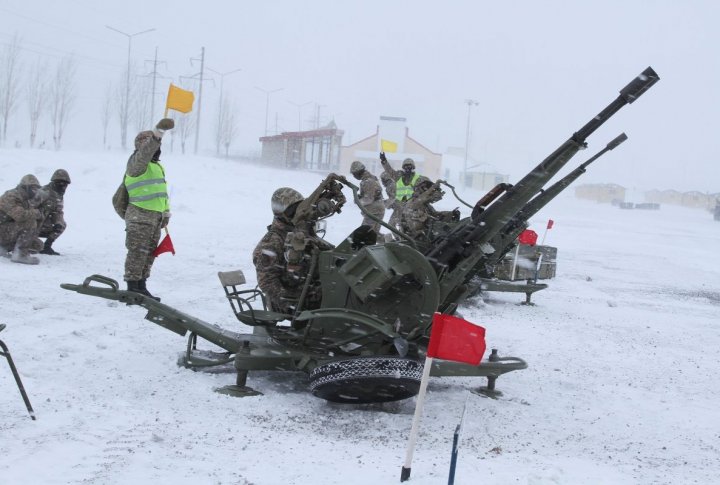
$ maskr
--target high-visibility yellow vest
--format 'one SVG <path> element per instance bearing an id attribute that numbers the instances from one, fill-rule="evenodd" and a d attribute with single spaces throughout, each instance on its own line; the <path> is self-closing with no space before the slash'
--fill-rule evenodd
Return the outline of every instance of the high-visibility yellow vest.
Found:
<path id="1" fill-rule="evenodd" d="M 151 162 L 144 173 L 137 177 L 133 177 L 126 175 L 124 181 L 129 197 L 129 203 L 141 208 L 148 210 L 160 212 L 165 212 L 169 210 L 169 203 L 167 191 L 167 185 L 164 176 L 164 170 L 160 163 L 155 162 Z"/>
<path id="2" fill-rule="evenodd" d="M 411 180 L 409 185 L 406 186 L 401 176 L 396 183 L 396 199 L 399 201 L 405 201 L 411 198 L 413 194 L 414 186 L 418 179 L 420 175 L 416 173 Z"/>

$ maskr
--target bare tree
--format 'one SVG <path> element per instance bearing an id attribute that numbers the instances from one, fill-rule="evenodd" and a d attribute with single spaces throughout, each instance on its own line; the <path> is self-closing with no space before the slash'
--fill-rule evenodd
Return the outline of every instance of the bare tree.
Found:
<path id="1" fill-rule="evenodd" d="M 221 143 L 225 150 L 225 156 L 227 159 L 229 152 L 229 147 L 233 140 L 237 134 L 236 110 L 233 103 L 229 98 L 225 98 L 221 107 L 218 119 L 218 128 L 216 136 L 217 137 L 216 141 L 219 154 L 219 147 Z"/>
<path id="2" fill-rule="evenodd" d="M 150 79 L 141 77 L 136 79 L 135 83 L 131 87 L 131 97 L 129 107 L 129 118 L 137 132 L 147 129 L 152 121 L 149 117 L 151 92 Z"/>
<path id="3" fill-rule="evenodd" d="M 122 74 L 119 82 L 116 88 L 116 96 L 120 130 L 121 145 L 124 150 L 127 148 L 127 141 L 128 127 L 131 116 L 131 111 L 130 109 L 132 101 L 134 89 L 133 84 L 128 87 L 125 84 L 137 78 L 135 74 L 136 70 L 134 66 L 129 66 L 129 75 L 127 68 Z"/>
<path id="4" fill-rule="evenodd" d="M 46 106 L 46 96 L 47 84 L 46 79 L 47 65 L 39 60 L 31 71 L 27 81 L 26 90 L 26 96 L 28 111 L 30 122 L 30 132 L 29 136 L 30 142 L 30 147 L 33 148 L 37 137 L 38 124 L 43 110 Z"/>
<path id="5" fill-rule="evenodd" d="M 112 84 L 108 84 L 105 93 L 101 106 L 101 121 L 103 129 L 103 149 L 107 149 L 107 132 L 111 116 L 112 108 L 112 101 L 113 93 Z"/>
<path id="6" fill-rule="evenodd" d="M 63 134 L 76 99 L 75 92 L 75 78 L 77 70 L 77 60 L 71 55 L 62 58 L 58 64 L 53 82 L 50 87 L 51 121 L 53 129 L 53 138 L 55 150 L 59 150 L 61 146 Z"/>
<path id="7" fill-rule="evenodd" d="M 189 114 L 180 114 L 178 120 L 177 126 L 177 131 L 180 138 L 181 150 L 182 154 L 185 154 L 186 143 L 192 132 L 195 126 L 196 120 L 195 116 L 191 113 Z"/>
<path id="8" fill-rule="evenodd" d="M 0 57 L 0 119 L 2 122 L 2 129 L 0 132 L 0 143 L 6 141 L 9 118 L 17 106 L 20 75 L 20 67 L 19 63 L 20 51 L 20 37 L 15 33 L 10 44 L 6 45 Z"/>

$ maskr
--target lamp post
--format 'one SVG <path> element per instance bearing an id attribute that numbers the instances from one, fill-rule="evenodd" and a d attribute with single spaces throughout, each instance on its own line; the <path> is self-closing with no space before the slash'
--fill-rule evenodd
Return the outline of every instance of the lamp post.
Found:
<path id="1" fill-rule="evenodd" d="M 133 37 L 156 30 L 157 29 L 153 28 L 132 34 L 127 33 L 106 25 L 106 28 L 128 37 L 128 51 L 127 70 L 126 85 L 125 102 L 123 108 L 123 123 L 121 128 L 122 130 L 122 144 L 124 150 L 127 144 L 127 129 L 128 119 L 129 97 L 130 73 L 131 51 L 131 42 Z"/>
<path id="2" fill-rule="evenodd" d="M 466 133 L 465 148 L 464 159 L 463 182 L 463 187 L 468 187 L 467 178 L 467 172 L 468 168 L 467 164 L 468 160 L 468 154 L 470 134 L 470 121 L 471 107 L 479 105 L 478 101 L 471 99 L 466 99 L 465 102 L 468 106 Z"/>
<path id="3" fill-rule="evenodd" d="M 269 104 L 270 94 L 277 92 L 282 90 L 284 88 L 279 88 L 272 90 L 267 90 L 260 87 L 255 86 L 255 88 L 265 93 L 266 95 L 266 108 L 265 119 L 264 136 L 267 136 L 268 114 L 269 112 Z"/>
<path id="4" fill-rule="evenodd" d="M 231 74 L 241 71 L 241 69 L 237 69 L 229 71 L 222 73 L 210 68 L 206 68 L 210 71 L 220 76 L 221 78 L 221 83 L 219 100 L 218 107 L 218 135 L 216 138 L 216 153 L 219 154 L 220 150 L 220 138 L 219 133 L 222 132 L 223 126 L 223 101 L 224 77 Z"/>
<path id="5" fill-rule="evenodd" d="M 297 107 L 298 109 L 298 132 L 302 131 L 301 114 L 302 108 L 312 103 L 312 101 L 304 102 L 306 103 L 301 103 L 299 104 L 292 101 L 287 101 L 291 104 Z"/>

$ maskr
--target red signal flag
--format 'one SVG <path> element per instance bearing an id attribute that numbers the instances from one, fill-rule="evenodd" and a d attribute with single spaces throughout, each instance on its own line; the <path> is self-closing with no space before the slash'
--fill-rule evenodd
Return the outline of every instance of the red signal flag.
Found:
<path id="1" fill-rule="evenodd" d="M 485 329 L 466 320 L 450 315 L 434 313 L 430 339 L 427 351 L 427 357 L 460 362 L 479 366 L 486 348 L 485 337 Z"/>
<path id="2" fill-rule="evenodd" d="M 157 247 L 153 252 L 153 256 L 157 257 L 158 256 L 166 252 L 170 252 L 175 256 L 175 250 L 171 239 L 169 234 L 166 235 Z"/>
<path id="3" fill-rule="evenodd" d="M 549 219 L 547 225 L 547 229 L 551 229 L 553 227 L 554 223 L 555 222 L 551 219 Z"/>

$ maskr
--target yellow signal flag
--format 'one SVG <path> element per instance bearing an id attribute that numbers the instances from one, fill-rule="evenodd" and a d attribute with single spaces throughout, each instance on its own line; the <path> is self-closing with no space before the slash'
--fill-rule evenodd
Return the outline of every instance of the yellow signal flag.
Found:
<path id="1" fill-rule="evenodd" d="M 194 100 L 194 96 L 193 92 L 184 90 L 176 86 L 171 83 L 169 87 L 166 104 L 166 116 L 169 109 L 185 113 L 192 111 Z"/>
<path id="2" fill-rule="evenodd" d="M 397 151 L 398 145 L 396 142 L 388 141 L 390 140 L 381 139 L 381 150 L 382 152 L 391 153 L 396 153 Z"/>

